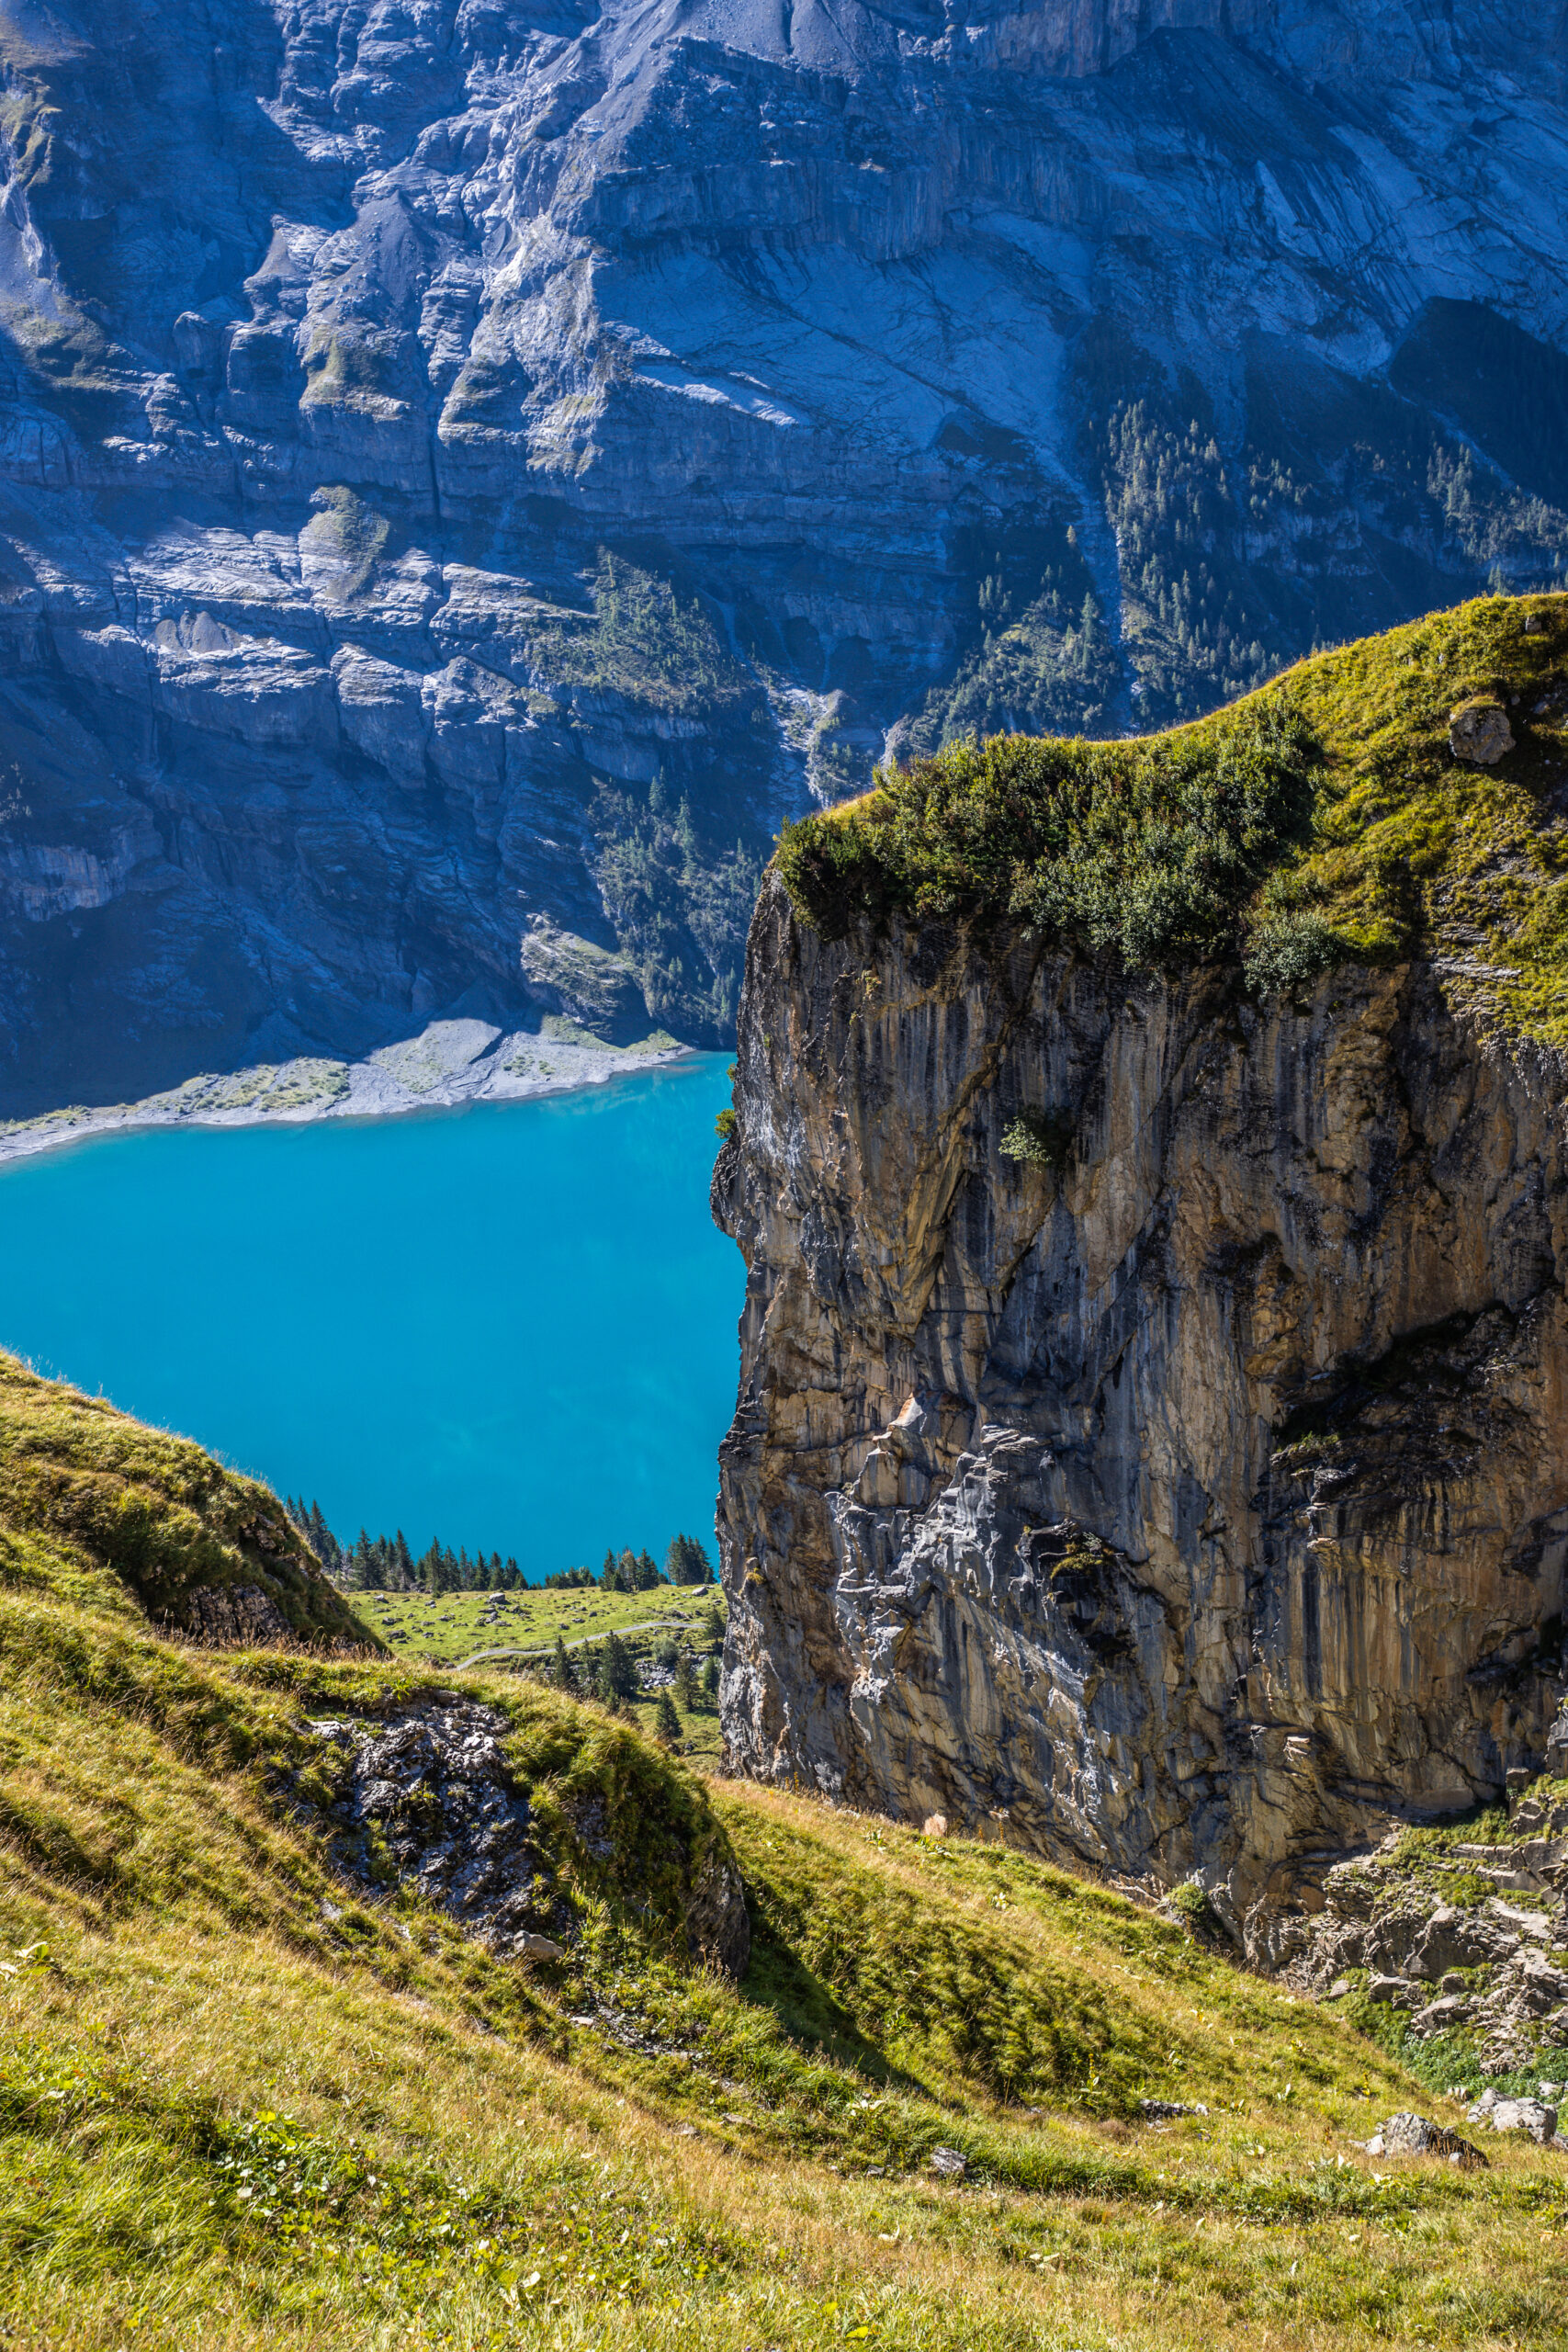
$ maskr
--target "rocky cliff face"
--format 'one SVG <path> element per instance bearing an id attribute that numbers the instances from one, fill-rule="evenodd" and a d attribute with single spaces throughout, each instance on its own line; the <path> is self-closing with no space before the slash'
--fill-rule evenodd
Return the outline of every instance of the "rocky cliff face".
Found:
<path id="1" fill-rule="evenodd" d="M 727 1738 L 743 1769 L 1168 1884 L 1195 1871 L 1258 1951 L 1283 1953 L 1331 1859 L 1388 1814 L 1458 1811 L 1542 1756 L 1555 1699 L 1568 1531 L 1568 1480 L 1561 1443 L 1568 1366 L 1562 1067 L 1545 1048 L 1483 1046 L 1432 962 L 1340 967 L 1290 1000 L 1253 1004 L 1224 972 L 1145 980 L 1011 936 L 983 954 L 960 928 L 856 930 L 832 945 L 797 918 L 775 877 L 757 912 L 740 1017 L 738 1130 L 715 1170 L 716 1210 L 749 1261 L 739 1408 L 723 1453 L 720 1530 L 732 1608 L 723 1702 Z M 1045 1104 L 1050 1150 L 1022 1162 L 999 1148 L 1011 1122 Z"/>
<path id="2" fill-rule="evenodd" d="M 649 11 L 574 0 L 3 0 L 5 197 L 0 217 L 0 1112 L 142 1093 L 200 1070 L 323 1048 L 354 1056 L 445 1013 L 511 1024 L 532 1003 L 622 1041 L 660 1024 L 698 1039 L 728 1035 L 758 857 L 784 812 L 861 781 L 886 739 L 931 743 L 968 724 L 1119 728 L 1206 707 L 1312 641 L 1444 602 L 1484 576 L 1547 577 L 1567 548 L 1562 282 L 1564 34 L 1554 12 L 1515 20 L 1470 0 L 1437 15 L 1386 0 L 908 0 L 892 10 L 691 0 Z"/>

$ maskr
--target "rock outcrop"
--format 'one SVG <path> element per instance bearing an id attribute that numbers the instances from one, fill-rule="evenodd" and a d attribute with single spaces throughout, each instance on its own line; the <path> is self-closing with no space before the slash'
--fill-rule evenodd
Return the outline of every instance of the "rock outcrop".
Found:
<path id="1" fill-rule="evenodd" d="M 1404 2014 L 1408 2043 L 1441 2042 L 1449 2070 L 1484 2076 L 1516 2075 L 1531 2069 L 1560 2077 L 1568 2040 L 1568 1801 L 1545 1783 L 1510 1812 L 1506 1827 L 1481 1840 L 1458 1832 L 1395 1830 L 1374 1850 L 1337 1864 L 1324 1876 L 1322 1908 L 1292 1929 L 1288 1967 L 1292 1981 L 1313 1996 L 1337 1998 L 1357 1991 L 1371 2005 Z M 1557 2098 L 1562 2086 L 1557 2078 L 1541 2086 L 1541 2098 Z"/>
<path id="2" fill-rule="evenodd" d="M 1117 730 L 1207 707 L 1311 644 L 1445 603 L 1483 581 L 1546 578 L 1568 549 L 1562 447 L 1565 33 L 1555 13 L 1264 0 L 902 0 L 893 10 L 728 0 L 657 10 L 501 0 L 21 0 L 0 12 L 6 184 L 0 213 L 0 1115 L 124 1101 L 239 1066 L 366 1054 L 442 1016 L 513 1028 L 550 1012 L 624 1045 L 655 1028 L 711 1044 L 728 1038 L 758 861 L 783 815 L 863 781 L 885 741 L 930 743 L 970 724 Z"/>
<path id="3" fill-rule="evenodd" d="M 774 876 L 755 917 L 740 1020 L 737 1132 L 715 1169 L 715 1208 L 749 1262 L 739 1412 L 722 1453 L 720 1532 L 731 1607 L 722 1705 L 729 1748 L 742 1769 L 1168 1885 L 1196 1871 L 1223 1918 L 1262 1957 L 1288 1955 L 1300 1906 L 1320 1907 L 1325 1866 L 1392 1815 L 1446 1814 L 1502 1792 L 1509 1769 L 1540 1764 L 1556 1706 L 1568 1524 L 1565 1181 L 1562 1067 L 1547 1047 L 1480 1041 L 1427 961 L 1342 967 L 1261 1004 L 1218 966 L 1164 980 L 1050 948 L 1013 928 L 982 947 L 961 927 L 854 924 L 832 944 L 799 918 Z M 1020 1159 L 1001 1147 L 1022 1113 L 1051 1145 Z"/>
<path id="4" fill-rule="evenodd" d="M 448 1913 L 468 1935 L 502 1955 L 534 1962 L 565 1961 L 581 1939 L 574 1876 L 604 1871 L 640 1912 L 649 1911 L 647 1881 L 674 1869 L 688 1956 L 739 1979 L 748 1965 L 751 1934 L 740 1877 L 728 1839 L 710 1826 L 707 1837 L 647 1825 L 635 1850 L 622 1851 L 610 1829 L 603 1796 L 580 1796 L 562 1805 L 558 1789 L 530 1790 L 506 1750 L 510 1724 L 498 1709 L 447 1692 L 380 1715 L 323 1717 L 310 1723 L 321 1760 L 311 1771 L 289 1775 L 287 1792 L 312 1817 L 320 1815 L 336 1866 L 348 1877 L 384 1889 L 395 1883 Z"/>

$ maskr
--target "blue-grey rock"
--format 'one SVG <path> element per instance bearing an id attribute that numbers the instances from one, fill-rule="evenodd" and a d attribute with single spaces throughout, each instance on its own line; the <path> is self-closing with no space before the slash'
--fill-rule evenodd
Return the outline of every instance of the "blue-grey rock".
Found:
<path id="1" fill-rule="evenodd" d="M 1203 707 L 1306 646 L 1501 582 L 1549 578 L 1568 545 L 1562 409 L 1566 37 L 1554 14 L 1296 0 L 901 0 L 890 10 L 811 0 L 4 0 L 6 172 L 0 261 L 0 1113 L 125 1099 L 245 1061 L 365 1052 L 455 1011 L 512 1025 L 542 999 L 522 949 L 533 919 L 628 967 L 641 1005 L 614 1017 L 714 1042 L 728 1034 L 757 860 L 784 816 L 863 780 L 884 742 L 919 746 L 968 723 L 1124 729 Z"/>

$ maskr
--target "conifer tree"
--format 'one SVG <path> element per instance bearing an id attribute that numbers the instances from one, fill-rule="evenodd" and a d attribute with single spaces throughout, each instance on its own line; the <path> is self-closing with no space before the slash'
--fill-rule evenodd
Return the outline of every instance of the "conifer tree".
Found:
<path id="1" fill-rule="evenodd" d="M 601 1580 L 603 1589 L 608 1591 L 618 1589 L 618 1566 L 613 1549 L 607 1548 Z"/>
<path id="2" fill-rule="evenodd" d="M 717 1603 L 715 1600 L 710 1602 L 704 1620 L 704 1636 L 713 1648 L 722 1647 L 725 1631 L 724 1620 Z"/>
<path id="3" fill-rule="evenodd" d="M 564 1691 L 576 1692 L 578 1686 L 576 1671 L 571 1658 L 565 1646 L 563 1635 L 558 1633 L 554 1661 L 554 1679 L 558 1687 Z"/>
<path id="4" fill-rule="evenodd" d="M 676 1670 L 676 1695 L 682 1713 L 690 1714 L 696 1704 L 693 1673 L 693 1663 L 689 1651 L 682 1650 Z"/>
<path id="5" fill-rule="evenodd" d="M 702 1690 L 705 1701 L 710 1706 L 716 1706 L 718 1699 L 720 1683 L 720 1667 L 718 1657 L 710 1655 L 705 1666 L 702 1679 Z"/>
<path id="6" fill-rule="evenodd" d="M 606 1639 L 603 1657 L 602 1670 L 605 1682 L 618 1699 L 630 1699 L 637 1694 L 638 1684 L 635 1661 L 629 1645 L 613 1631 Z"/>
<path id="7" fill-rule="evenodd" d="M 678 1742 L 682 1736 L 682 1725 L 668 1688 L 660 1690 L 656 1712 L 655 1736 L 666 1745 Z"/>

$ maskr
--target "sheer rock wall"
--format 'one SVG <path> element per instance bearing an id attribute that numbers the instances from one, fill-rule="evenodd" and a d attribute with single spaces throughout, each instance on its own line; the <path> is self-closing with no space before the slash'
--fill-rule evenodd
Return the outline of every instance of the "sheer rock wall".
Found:
<path id="1" fill-rule="evenodd" d="M 715 1211 L 749 1264 L 739 1409 L 721 1454 L 720 1533 L 731 1613 L 721 1702 L 728 1746 L 739 1769 L 1165 1884 L 1201 1872 L 1220 1911 L 1261 1955 L 1283 1952 L 1329 1861 L 1392 1815 L 1459 1809 L 1541 1757 L 1555 1702 L 1568 1528 L 1563 1075 L 1545 1059 L 1486 1050 L 1450 1016 L 1431 967 L 1332 972 L 1301 1003 L 1259 1011 L 1217 978 L 1138 983 L 1013 938 L 986 956 L 951 932 L 824 944 L 770 876 L 753 925 L 740 1017 L 737 1133 L 715 1168 Z M 1022 1110 L 1049 1114 L 1061 1166 L 1005 1158 L 1002 1136 Z"/>
<path id="2" fill-rule="evenodd" d="M 899 725 L 1007 724 L 1119 729 L 1209 705 L 1322 635 L 1355 633 L 1567 559 L 1564 36 L 1559 11 L 1293 0 L 0 0 L 0 1114 L 142 1094 L 201 1070 L 323 1049 L 355 1056 L 454 1012 L 512 1025 L 526 1005 L 727 1036 L 753 868 L 710 888 L 739 835 L 760 853 L 784 814 L 856 781 Z M 702 639 L 604 628 L 603 548 L 675 592 Z M 667 841 L 658 876 L 625 831 L 658 781 L 695 822 L 694 858 Z M 570 944 L 540 978 L 531 917 Z"/>

